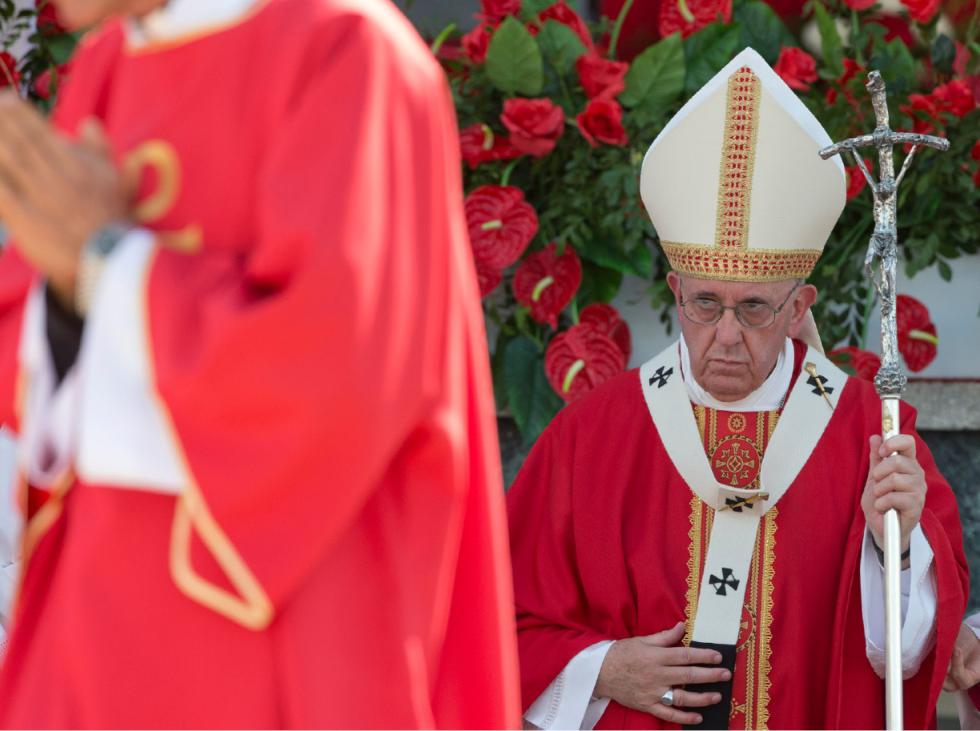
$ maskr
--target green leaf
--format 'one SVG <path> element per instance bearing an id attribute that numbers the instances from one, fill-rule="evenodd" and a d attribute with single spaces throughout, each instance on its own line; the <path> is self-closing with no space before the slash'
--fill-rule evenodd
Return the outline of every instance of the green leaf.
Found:
<path id="1" fill-rule="evenodd" d="M 680 34 L 676 33 L 649 47 L 633 60 L 625 79 L 625 90 L 619 97 L 624 106 L 631 108 L 640 108 L 651 113 L 659 113 L 672 104 L 684 89 L 685 69 L 685 59 Z"/>
<path id="2" fill-rule="evenodd" d="M 610 302 L 617 294 L 622 282 L 623 274 L 619 271 L 603 267 L 588 261 L 582 261 L 583 274 L 582 283 L 577 295 L 577 299 L 581 307 L 593 302 Z"/>
<path id="3" fill-rule="evenodd" d="M 563 76 L 569 73 L 578 58 L 586 52 L 586 48 L 576 33 L 569 27 L 554 20 L 547 20 L 537 37 L 538 44 L 551 64 L 559 74 Z"/>
<path id="4" fill-rule="evenodd" d="M 552 389 L 546 378 L 544 370 L 544 355 L 533 341 L 525 337 L 516 337 L 507 344 L 503 371 L 508 399 L 515 422 L 527 443 L 533 443 L 562 406 L 562 401 Z"/>
<path id="5" fill-rule="evenodd" d="M 717 73 L 724 65 L 730 61 L 738 50 L 741 37 L 741 29 L 738 23 L 734 22 L 730 24 L 712 23 L 684 40 L 684 49 L 687 66 L 685 90 L 688 94 L 693 94 Z"/>
<path id="6" fill-rule="evenodd" d="M 541 93 L 543 86 L 543 64 L 540 49 L 534 38 L 521 22 L 509 15 L 495 31 L 488 48 L 485 67 L 487 76 L 493 85 L 506 94 L 518 93 L 527 96 L 536 96 Z"/>
<path id="7" fill-rule="evenodd" d="M 955 45 L 951 39 L 945 34 L 939 34 L 933 42 L 931 50 L 931 59 L 934 66 L 937 70 L 946 75 L 952 75 L 953 71 L 952 67 L 955 59 L 956 52 Z"/>
<path id="8" fill-rule="evenodd" d="M 769 5 L 759 0 L 752 0 L 734 9 L 733 19 L 741 25 L 741 39 L 739 45 L 743 47 L 753 47 L 771 65 L 775 65 L 782 46 L 794 44 L 793 38 L 780 18 Z"/>
<path id="9" fill-rule="evenodd" d="M 526 21 L 535 20 L 541 12 L 554 3 L 554 0 L 523 0 L 520 13 L 522 18 Z"/>
<path id="10" fill-rule="evenodd" d="M 499 412 L 507 408 L 508 402 L 506 384 L 506 380 L 504 369 L 506 349 L 511 337 L 501 331 L 497 337 L 494 350 L 491 361 L 491 365 L 495 403 L 497 411 Z"/>
<path id="11" fill-rule="evenodd" d="M 937 265 L 939 274 L 941 278 L 945 281 L 949 282 L 952 278 L 952 269 L 948 263 L 941 259 L 937 259 Z"/>
<path id="12" fill-rule="evenodd" d="M 813 5 L 814 13 L 816 18 L 821 41 L 822 56 L 825 63 L 833 73 L 835 77 L 839 77 L 843 72 L 843 45 L 834 19 L 827 11 L 821 2 L 817 0 Z"/>
<path id="13" fill-rule="evenodd" d="M 916 75 L 916 63 L 905 43 L 900 38 L 895 38 L 887 43 L 879 45 L 872 54 L 868 68 L 876 68 L 887 81 L 889 96 L 893 98 L 900 97 L 914 86 Z"/>
<path id="14" fill-rule="evenodd" d="M 64 34 L 51 38 L 47 43 L 48 48 L 56 64 L 61 65 L 67 62 L 71 57 L 74 52 L 76 45 L 76 39 L 74 35 L 70 34 Z"/>

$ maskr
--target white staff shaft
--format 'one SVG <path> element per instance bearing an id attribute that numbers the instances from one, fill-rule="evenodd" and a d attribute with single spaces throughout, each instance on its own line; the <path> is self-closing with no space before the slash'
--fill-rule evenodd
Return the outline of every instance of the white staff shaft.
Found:
<path id="1" fill-rule="evenodd" d="M 901 731 L 903 727 L 903 708 L 900 575 L 901 569 L 901 539 L 900 524 L 897 511 L 893 508 L 886 513 L 884 520 L 884 572 L 886 643 L 886 728 L 890 731 Z M 899 433 L 899 398 L 894 398 L 882 398 L 883 437 L 887 439 Z"/>

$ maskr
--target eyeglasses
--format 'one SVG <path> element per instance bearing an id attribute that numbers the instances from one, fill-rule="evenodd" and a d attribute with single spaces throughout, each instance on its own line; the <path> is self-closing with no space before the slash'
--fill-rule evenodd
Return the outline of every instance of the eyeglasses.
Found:
<path id="1" fill-rule="evenodd" d="M 804 282 L 798 280 L 784 300 L 777 308 L 765 302 L 748 301 L 740 302 L 733 306 L 726 306 L 714 298 L 706 297 L 698 297 L 685 301 L 682 290 L 680 305 L 686 317 L 694 323 L 705 325 L 713 325 L 720 321 L 726 310 L 733 310 L 737 319 L 744 327 L 752 329 L 763 328 L 772 325 L 778 315 L 784 308 L 792 296 Z"/>

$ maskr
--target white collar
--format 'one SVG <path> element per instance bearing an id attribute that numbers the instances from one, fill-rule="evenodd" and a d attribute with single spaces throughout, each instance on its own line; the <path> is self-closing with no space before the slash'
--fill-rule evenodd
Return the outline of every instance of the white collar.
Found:
<path id="1" fill-rule="evenodd" d="M 212 27 L 224 25 L 235 21 L 255 6 L 260 0 L 168 0 L 167 4 L 151 12 L 139 20 L 131 18 L 126 24 L 129 45 L 138 47 L 153 43 L 158 43 L 193 34 Z"/>
<path id="2" fill-rule="evenodd" d="M 723 402 L 712 396 L 698 384 L 693 375 L 690 362 L 690 355 L 682 334 L 680 340 L 680 355 L 684 381 L 690 400 L 697 405 L 726 411 L 745 412 L 772 411 L 781 408 L 788 392 L 793 376 L 795 358 L 793 342 L 790 338 L 786 338 L 784 349 L 780 352 L 774 369 L 760 387 L 741 400 L 733 402 Z"/>

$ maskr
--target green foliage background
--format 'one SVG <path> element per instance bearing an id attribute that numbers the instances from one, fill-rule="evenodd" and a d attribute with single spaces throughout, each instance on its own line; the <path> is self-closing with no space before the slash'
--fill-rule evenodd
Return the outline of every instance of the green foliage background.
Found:
<path id="1" fill-rule="evenodd" d="M 589 303 L 614 299 L 626 274 L 649 281 L 649 301 L 669 326 L 673 301 L 664 278 L 669 268 L 639 197 L 638 174 L 646 148 L 684 101 L 746 46 L 752 46 L 773 66 L 782 47 L 803 44 L 769 6 L 758 0 L 735 0 L 731 23 L 714 22 L 684 40 L 678 35 L 664 38 L 634 58 L 620 97 L 630 142 L 626 147 L 589 146 L 574 126 L 587 101 L 574 68 L 575 59 L 586 50 L 573 30 L 552 20 L 541 25 L 536 37 L 526 28 L 550 2 L 545 0 L 525 0 L 519 18 L 508 17 L 494 33 L 483 65 L 457 59 L 444 61 L 454 92 L 461 128 L 478 123 L 490 124 L 496 134 L 507 134 L 498 120 L 504 100 L 514 96 L 547 97 L 563 107 L 568 126 L 556 149 L 545 157 L 486 163 L 464 173 L 466 190 L 501 182 L 520 187 L 539 215 L 540 229 L 528 254 L 555 240 L 574 247 L 583 262 L 583 283 L 571 306 L 562 314 L 559 331 L 577 322 L 578 312 Z M 937 22 L 917 27 L 919 40 L 911 49 L 898 39 L 886 41 L 884 27 L 863 21 L 866 14 L 852 11 L 840 0 L 812 1 L 803 12 L 817 19 L 824 56 L 818 59 L 819 80 L 799 95 L 836 141 L 871 131 L 875 123 L 861 73 L 846 85 L 863 110 L 857 114 L 841 92 L 833 104 L 826 102 L 827 89 L 838 89 L 845 57 L 881 71 L 888 85 L 892 126 L 910 130 L 913 120 L 899 109 L 912 93 L 925 93 L 953 78 L 954 40 L 937 32 Z M 973 183 L 970 150 L 980 135 L 980 109 L 961 118 L 945 117 L 942 133 L 953 143 L 947 154 L 921 153 L 900 196 L 899 235 L 908 275 L 935 265 L 946 280 L 952 276 L 951 259 L 978 252 L 980 191 Z M 533 442 L 563 404 L 543 376 L 543 355 L 554 333 L 549 326 L 536 323 L 514 299 L 509 283 L 514 267 L 484 303 L 490 331 L 496 334 L 493 364 L 497 409 L 511 413 L 528 444 Z M 814 312 L 828 348 L 841 344 L 865 345 L 865 327 L 876 301 L 863 275 L 863 258 L 873 226 L 869 190 L 849 202 L 811 279 L 822 294 Z M 968 75 L 978 72 L 977 16 L 960 37 L 974 53 Z M 605 19 L 593 29 L 595 39 L 618 35 L 614 21 Z M 850 21 L 850 33 L 842 38 L 834 21 L 839 18 Z"/>

